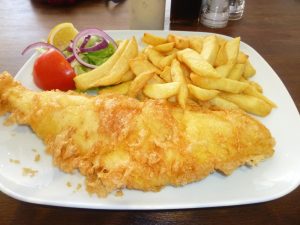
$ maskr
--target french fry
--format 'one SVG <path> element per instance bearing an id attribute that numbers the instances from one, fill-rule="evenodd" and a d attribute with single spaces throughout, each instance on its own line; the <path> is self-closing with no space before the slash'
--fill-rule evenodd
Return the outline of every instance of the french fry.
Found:
<path id="1" fill-rule="evenodd" d="M 241 64 L 245 64 L 248 59 L 249 56 L 244 53 L 241 51 L 239 51 L 237 59 L 237 62 L 235 63 Z"/>
<path id="2" fill-rule="evenodd" d="M 254 81 L 248 81 L 249 84 L 253 87 L 259 92 L 262 93 L 263 91 L 263 87 L 262 89 L 261 85 Z"/>
<path id="3" fill-rule="evenodd" d="M 184 109 L 185 109 L 187 100 L 188 98 L 189 93 L 188 92 L 187 84 L 186 83 L 182 83 L 184 84 L 181 84 L 181 86 L 179 90 L 179 92 L 177 96 L 178 96 L 178 102 L 180 106 Z"/>
<path id="4" fill-rule="evenodd" d="M 205 60 L 201 57 L 201 55 L 194 50 L 188 48 L 177 52 L 177 56 L 180 61 L 185 63 L 193 72 L 198 74 L 202 76 L 209 77 L 220 77 L 220 76 L 211 64 L 210 64 Z"/>
<path id="5" fill-rule="evenodd" d="M 159 76 L 165 81 L 167 82 L 171 82 L 172 81 L 171 74 L 171 68 L 170 66 L 166 66 L 162 72 Z"/>
<path id="6" fill-rule="evenodd" d="M 181 83 L 185 83 L 186 82 L 181 66 L 180 62 L 176 59 L 173 59 L 172 63 L 171 64 L 171 73 L 172 81 L 176 81 Z"/>
<path id="7" fill-rule="evenodd" d="M 120 81 L 120 83 L 126 82 L 132 80 L 133 80 L 133 79 L 135 76 L 131 69 L 129 69 L 126 73 L 122 75 L 122 77 Z"/>
<path id="8" fill-rule="evenodd" d="M 169 35 L 168 33 L 167 40 L 169 42 L 174 42 L 175 44 L 175 35 L 170 33 Z"/>
<path id="9" fill-rule="evenodd" d="M 204 38 L 203 43 L 203 47 L 201 52 L 201 56 L 208 62 L 212 65 L 214 65 L 218 53 L 219 47 L 219 45 L 217 39 L 215 35 L 211 35 Z"/>
<path id="10" fill-rule="evenodd" d="M 147 33 L 143 35 L 143 42 L 151 46 L 146 47 L 143 51 L 133 54 L 132 45 L 133 39 L 120 42 L 118 49 L 112 57 L 105 63 L 93 71 L 99 70 L 97 76 L 90 77 L 86 75 L 81 78 L 74 78 L 79 80 L 79 87 L 86 88 L 93 87 L 97 85 L 113 85 L 101 89 L 98 94 L 111 93 L 125 94 L 143 101 L 149 98 L 156 99 L 166 99 L 170 102 L 176 102 L 184 109 L 187 104 L 198 105 L 205 107 L 215 107 L 223 109 L 239 109 L 256 115 L 265 116 L 270 113 L 273 107 L 277 107 L 275 103 L 262 94 L 262 89 L 260 85 L 247 79 L 256 73 L 255 69 L 249 61 L 249 56 L 240 50 L 240 37 L 229 40 L 227 40 L 220 36 L 213 35 L 205 36 L 193 36 L 187 37 L 174 34 L 170 34 L 165 38 Z"/>
<path id="11" fill-rule="evenodd" d="M 134 58 L 136 59 L 147 59 L 147 55 L 142 51 L 138 53 L 137 57 Z"/>
<path id="12" fill-rule="evenodd" d="M 191 70 L 184 64 L 182 62 L 180 65 L 184 76 L 187 83 L 190 84 L 191 84 L 191 81 L 189 77 L 190 77 Z"/>
<path id="13" fill-rule="evenodd" d="M 142 41 L 147 44 L 154 46 L 161 45 L 167 43 L 167 39 L 152 34 L 146 33 L 145 32 L 142 38 Z"/>
<path id="14" fill-rule="evenodd" d="M 189 40 L 189 44 L 190 48 L 198 52 L 199 53 L 201 53 L 203 45 L 203 41 L 204 37 L 200 36 L 190 36 L 188 38 Z"/>
<path id="15" fill-rule="evenodd" d="M 227 100 L 232 102 L 239 106 L 239 107 L 247 112 L 263 117 L 268 115 L 271 112 L 272 108 L 273 107 L 261 99 L 253 96 L 242 94 L 220 93 L 222 94 L 219 95 Z"/>
<path id="16" fill-rule="evenodd" d="M 244 72 L 245 68 L 245 64 L 235 64 L 229 75 L 226 77 L 229 79 L 236 80 L 240 80 L 240 79 L 242 76 Z"/>
<path id="17" fill-rule="evenodd" d="M 189 42 L 188 38 L 180 36 L 177 36 L 176 34 L 175 39 L 175 47 L 178 49 L 184 49 L 189 47 Z"/>
<path id="18" fill-rule="evenodd" d="M 249 78 L 255 75 L 256 71 L 254 67 L 252 65 L 249 60 L 247 60 L 245 66 L 244 74 L 242 75 L 246 78 Z"/>
<path id="19" fill-rule="evenodd" d="M 149 99 L 146 95 L 143 94 L 142 89 L 141 92 L 140 90 L 136 96 L 136 100 L 137 99 L 140 101 L 145 101 Z"/>
<path id="20" fill-rule="evenodd" d="M 139 91 L 143 89 L 143 88 L 146 84 L 155 74 L 153 73 L 144 72 L 144 73 L 139 74 L 131 83 L 129 88 L 128 93 L 127 95 L 131 97 L 136 97 Z"/>
<path id="21" fill-rule="evenodd" d="M 249 85 L 244 91 L 243 93 L 247 95 L 250 95 L 261 99 L 270 105 L 271 107 L 275 108 L 278 106 L 275 103 L 259 92 L 258 92 L 254 86 Z"/>
<path id="22" fill-rule="evenodd" d="M 238 106 L 234 103 L 224 99 L 225 98 L 219 97 L 221 96 L 217 96 L 209 100 L 210 103 L 215 106 L 221 109 L 232 110 L 239 109 L 239 106 Z"/>
<path id="23" fill-rule="evenodd" d="M 141 57 L 137 57 L 137 58 L 130 60 L 129 63 L 130 68 L 135 75 L 137 76 L 142 73 L 153 73 L 158 71 L 159 69 L 156 67 L 146 59 Z"/>
<path id="24" fill-rule="evenodd" d="M 217 67 L 221 66 L 226 64 L 228 60 L 227 57 L 225 50 L 225 46 L 227 42 L 226 41 L 222 42 L 222 44 L 221 45 L 219 41 L 219 46 L 220 46 L 219 50 L 217 54 L 217 56 L 215 60 L 214 66 Z M 233 64 L 232 62 L 231 64 Z"/>
<path id="25" fill-rule="evenodd" d="M 263 91 L 263 87 L 262 89 L 261 84 L 260 86 L 257 82 L 248 80 L 246 79 L 242 76 L 240 80 L 242 82 L 248 83 L 249 85 L 256 89 L 256 91 L 258 91 L 260 93 L 264 92 Z"/>
<path id="26" fill-rule="evenodd" d="M 238 37 L 228 41 L 225 45 L 225 51 L 227 58 L 227 63 L 235 63 L 237 62 L 237 58 L 239 53 L 240 41 L 240 37 Z"/>
<path id="27" fill-rule="evenodd" d="M 129 42 L 125 49 L 108 74 L 95 82 L 94 85 L 97 86 L 104 86 L 116 84 L 120 82 L 122 78 L 122 75 L 129 70 L 129 60 L 135 58 L 138 54 L 138 46 L 135 38 L 133 37 Z"/>
<path id="28" fill-rule="evenodd" d="M 165 81 L 157 75 L 156 74 L 146 83 L 149 84 L 160 84 L 165 83 Z"/>
<path id="29" fill-rule="evenodd" d="M 145 95 L 153 99 L 166 99 L 173 96 L 177 95 L 179 91 L 180 87 L 180 82 L 170 82 L 172 83 L 154 84 L 148 84 L 144 87 L 143 92 Z"/>
<path id="30" fill-rule="evenodd" d="M 222 65 L 215 68 L 218 73 L 220 76 L 225 78 L 229 75 L 232 70 L 234 66 L 234 64 L 224 64 L 226 65 Z"/>
<path id="31" fill-rule="evenodd" d="M 160 68 L 160 61 L 165 57 L 162 54 L 152 48 L 147 48 L 145 51 L 145 53 L 150 61 L 151 62 L 157 67 Z"/>
<path id="32" fill-rule="evenodd" d="M 112 86 L 109 86 L 102 89 L 97 93 L 99 94 L 105 94 L 109 93 L 120 94 L 126 95 L 127 94 L 132 81 L 128 81 L 126 82 Z"/>
<path id="33" fill-rule="evenodd" d="M 199 106 L 199 104 L 196 98 L 194 99 L 188 98 L 187 101 L 187 105 L 194 106 L 195 107 Z"/>
<path id="34" fill-rule="evenodd" d="M 220 48 L 226 44 L 227 42 L 227 40 L 221 36 L 217 35 L 216 38 L 217 36 L 217 40 Z"/>
<path id="35" fill-rule="evenodd" d="M 168 40 L 168 42 L 175 42 L 175 47 L 178 49 L 184 49 L 189 47 L 189 39 L 186 37 L 181 36 L 179 35 L 169 34 L 167 38 Z"/>
<path id="36" fill-rule="evenodd" d="M 111 68 L 113 67 L 120 57 L 124 51 L 129 41 L 127 40 L 123 40 L 119 45 L 115 53 L 104 63 L 98 67 L 88 72 L 75 77 L 74 79 L 77 90 L 78 89 L 83 91 L 93 87 L 97 87 L 97 86 L 96 82 L 100 79 L 106 75 L 110 73 Z"/>
<path id="37" fill-rule="evenodd" d="M 225 78 L 216 78 L 202 77 L 196 74 L 192 73 L 191 73 L 190 77 L 193 83 L 194 84 L 199 87 L 206 89 L 215 90 L 217 89 L 218 90 L 224 91 L 232 93 L 240 93 L 244 91 L 249 85 L 247 83 L 234 80 L 232 80 Z"/>
<path id="38" fill-rule="evenodd" d="M 198 87 L 191 84 L 188 84 L 188 89 L 191 94 L 196 98 L 202 101 L 206 101 L 211 99 L 217 96 L 219 92 L 220 91 L 214 90 L 209 90 L 201 88 Z"/>
<path id="39" fill-rule="evenodd" d="M 173 48 L 171 51 L 163 53 L 165 54 L 163 55 L 171 55 L 178 52 L 179 50 L 177 48 Z"/>
<path id="40" fill-rule="evenodd" d="M 190 76 L 187 76 L 186 79 L 187 84 L 192 84 L 192 79 L 191 81 Z"/>
<path id="41" fill-rule="evenodd" d="M 175 45 L 175 42 L 170 42 L 168 43 L 167 43 L 155 46 L 154 48 L 155 50 L 160 52 L 163 53 L 169 52 L 173 50 Z"/>
<path id="42" fill-rule="evenodd" d="M 160 60 L 159 64 L 159 68 L 163 70 L 166 66 L 170 66 L 172 62 L 172 60 L 176 57 L 176 53 L 173 53 L 173 54 L 166 56 Z"/>
<path id="43" fill-rule="evenodd" d="M 179 105 L 183 108 L 185 108 L 187 99 L 188 97 L 188 90 L 186 80 L 185 78 L 179 62 L 176 58 L 172 61 L 171 68 L 171 76 L 173 81 L 175 82 L 179 82 L 180 84 L 180 89 L 178 93 L 177 98 Z"/>

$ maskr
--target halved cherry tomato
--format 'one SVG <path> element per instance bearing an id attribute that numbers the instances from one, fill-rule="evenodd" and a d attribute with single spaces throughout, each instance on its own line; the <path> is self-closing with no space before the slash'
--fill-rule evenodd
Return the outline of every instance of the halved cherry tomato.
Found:
<path id="1" fill-rule="evenodd" d="M 33 73 L 34 81 L 36 85 L 40 88 L 44 90 L 49 90 L 58 89 L 64 91 L 75 89 L 75 84 L 73 79 L 76 75 L 73 69 L 70 64 L 60 52 L 54 49 L 49 49 L 48 51 L 40 55 L 36 60 L 34 64 Z"/>

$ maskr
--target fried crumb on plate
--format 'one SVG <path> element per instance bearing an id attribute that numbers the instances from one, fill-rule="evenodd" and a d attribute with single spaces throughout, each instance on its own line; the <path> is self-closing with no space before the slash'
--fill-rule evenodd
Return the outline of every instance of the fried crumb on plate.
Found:
<path id="1" fill-rule="evenodd" d="M 41 158 L 40 154 L 36 154 L 34 160 L 35 162 L 39 162 Z"/>
<path id="2" fill-rule="evenodd" d="M 24 167 L 23 170 L 23 174 L 22 172 L 23 176 L 27 176 L 34 177 L 38 171 L 36 170 L 34 170 L 30 168 Z"/>
<path id="3" fill-rule="evenodd" d="M 76 189 L 76 191 L 79 191 L 81 189 L 82 185 L 83 184 L 78 183 Z"/>
<path id="4" fill-rule="evenodd" d="M 124 194 L 122 190 L 118 190 L 115 192 L 115 196 L 118 197 L 122 197 Z"/>
<path id="5" fill-rule="evenodd" d="M 20 164 L 20 161 L 18 160 L 13 159 L 9 159 L 10 164 L 11 163 Z"/>

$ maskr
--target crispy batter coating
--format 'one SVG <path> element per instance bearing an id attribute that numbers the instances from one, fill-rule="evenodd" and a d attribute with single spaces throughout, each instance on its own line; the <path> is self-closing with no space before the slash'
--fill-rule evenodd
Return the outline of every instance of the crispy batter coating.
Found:
<path id="1" fill-rule="evenodd" d="M 275 142 L 267 128 L 253 118 L 241 111 L 210 110 L 194 106 L 189 106 L 184 110 L 173 104 L 160 100 L 149 100 L 142 102 L 126 96 L 108 94 L 96 96 L 67 92 L 54 91 L 34 92 L 28 90 L 12 79 L 8 73 L 3 73 L 0 77 L 0 114 L 11 112 L 8 123 L 16 123 L 29 125 L 33 130 L 44 142 L 48 153 L 52 155 L 54 164 L 64 171 L 69 172 L 78 169 L 86 178 L 87 191 L 103 197 L 115 190 L 120 190 L 124 188 L 148 191 L 158 191 L 163 187 L 167 185 L 179 186 L 201 180 L 216 170 L 228 175 L 238 167 L 245 164 L 253 165 L 266 158 L 272 156 Z"/>

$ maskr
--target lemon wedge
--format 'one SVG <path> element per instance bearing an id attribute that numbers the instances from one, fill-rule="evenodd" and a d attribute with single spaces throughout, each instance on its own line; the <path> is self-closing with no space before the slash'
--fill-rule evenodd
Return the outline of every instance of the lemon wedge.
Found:
<path id="1" fill-rule="evenodd" d="M 61 23 L 52 28 L 48 36 L 48 42 L 56 47 L 61 50 L 64 50 L 69 44 L 71 40 L 73 40 L 76 35 L 77 35 L 78 31 L 74 26 L 72 23 Z"/>

